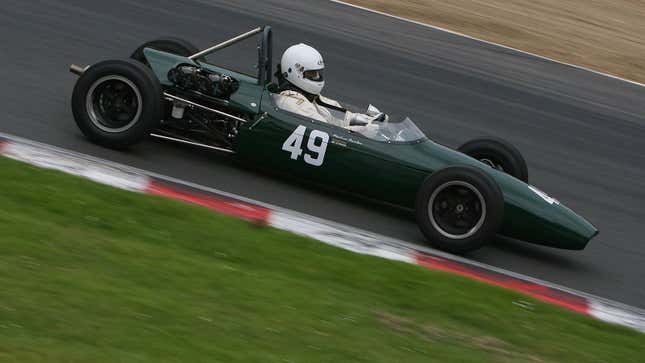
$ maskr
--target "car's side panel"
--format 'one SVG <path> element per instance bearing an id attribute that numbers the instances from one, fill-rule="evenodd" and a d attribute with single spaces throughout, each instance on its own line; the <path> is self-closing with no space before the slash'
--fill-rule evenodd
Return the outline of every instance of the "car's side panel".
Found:
<path id="1" fill-rule="evenodd" d="M 378 151 L 381 147 L 379 143 L 342 128 L 307 118 L 276 108 L 269 94 L 264 94 L 262 104 L 263 116 L 258 122 L 244 128 L 239 135 L 237 153 L 239 158 L 251 161 L 265 169 L 281 172 L 299 179 L 304 179 L 386 202 L 399 205 L 412 206 L 419 186 L 427 174 L 425 171 L 404 166 L 396 159 L 383 157 Z M 297 138 L 294 134 L 302 135 L 297 149 L 293 149 L 293 143 Z M 324 142 L 324 154 L 320 155 L 314 151 Z M 312 163 L 312 157 L 319 161 Z"/>
<path id="2" fill-rule="evenodd" d="M 298 179 L 306 179 L 319 183 L 328 183 L 334 181 L 337 173 L 336 161 L 342 158 L 344 154 L 344 150 L 331 143 L 331 135 L 334 127 L 324 123 L 302 117 L 277 109 L 274 105 L 269 94 L 264 94 L 262 101 L 262 114 L 257 120 L 242 128 L 238 137 L 236 156 L 241 159 L 251 162 L 266 170 L 281 172 Z"/>
<path id="3" fill-rule="evenodd" d="M 410 167 L 403 164 L 398 160 L 383 153 L 382 145 L 378 142 L 364 137 L 356 133 L 349 133 L 344 135 L 347 141 L 347 157 L 342 160 L 340 167 L 348 181 L 348 189 L 371 198 L 406 207 L 413 209 L 417 192 L 424 179 L 429 175 L 428 171 Z M 391 152 L 396 152 L 400 145 L 388 145 Z"/>

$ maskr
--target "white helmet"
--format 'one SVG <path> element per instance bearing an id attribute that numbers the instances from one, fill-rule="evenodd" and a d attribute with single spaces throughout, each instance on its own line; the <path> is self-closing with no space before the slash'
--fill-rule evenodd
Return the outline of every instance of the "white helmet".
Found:
<path id="1" fill-rule="evenodd" d="M 290 47 L 283 53 L 281 60 L 281 71 L 284 78 L 293 85 L 310 94 L 319 95 L 323 88 L 325 83 L 323 77 L 324 62 L 320 53 L 315 49 L 307 45 L 301 43 Z"/>

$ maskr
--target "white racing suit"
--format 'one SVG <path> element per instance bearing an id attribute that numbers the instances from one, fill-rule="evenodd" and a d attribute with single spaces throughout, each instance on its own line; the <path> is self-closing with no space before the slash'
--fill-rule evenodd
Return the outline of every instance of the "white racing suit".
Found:
<path id="1" fill-rule="evenodd" d="M 375 118 L 376 114 L 365 114 L 346 111 L 343 120 L 333 116 L 329 110 L 315 101 L 311 102 L 302 94 L 296 91 L 291 90 L 281 91 L 280 96 L 276 98 L 277 107 L 284 110 L 306 117 L 365 134 L 376 132 L 378 126 L 370 123 Z M 342 106 L 336 101 L 319 95 L 320 102 L 342 109 Z"/>

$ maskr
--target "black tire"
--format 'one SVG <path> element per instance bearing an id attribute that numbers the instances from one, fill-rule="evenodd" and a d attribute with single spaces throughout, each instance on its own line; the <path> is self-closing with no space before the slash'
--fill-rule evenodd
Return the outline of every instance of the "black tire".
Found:
<path id="1" fill-rule="evenodd" d="M 459 151 L 480 161 L 492 167 L 502 171 L 528 184 L 528 169 L 526 161 L 518 149 L 510 143 L 502 139 L 494 138 L 480 138 L 469 141 L 457 149 Z"/>
<path id="2" fill-rule="evenodd" d="M 430 244 L 440 249 L 453 253 L 462 254 L 479 248 L 485 243 L 493 239 L 501 227 L 504 213 L 504 202 L 501 190 L 493 178 L 480 169 L 468 166 L 454 166 L 442 169 L 432 174 L 424 181 L 417 194 L 416 207 L 416 217 L 418 225 Z"/>
<path id="3" fill-rule="evenodd" d="M 133 60 L 111 60 L 103 61 L 91 66 L 79 77 L 74 88 L 72 98 L 72 110 L 74 118 L 79 128 L 91 141 L 107 147 L 119 149 L 126 148 L 141 141 L 154 129 L 158 127 L 162 116 L 162 88 L 157 78 L 149 68 Z"/>
<path id="4" fill-rule="evenodd" d="M 135 50 L 130 57 L 130 58 L 138 61 L 149 67 L 149 65 L 143 53 L 144 48 L 149 48 L 182 56 L 187 57 L 198 52 L 199 50 L 189 42 L 178 38 L 168 37 L 147 42 Z"/>

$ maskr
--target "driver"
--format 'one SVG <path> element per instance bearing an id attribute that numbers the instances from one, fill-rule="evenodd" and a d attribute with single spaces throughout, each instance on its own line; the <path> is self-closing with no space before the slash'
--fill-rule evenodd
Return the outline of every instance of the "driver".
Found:
<path id="1" fill-rule="evenodd" d="M 290 47 L 282 55 L 278 77 L 280 81 L 280 96 L 277 101 L 277 106 L 282 109 L 310 118 L 352 130 L 365 132 L 369 129 L 378 128 L 372 121 L 384 121 L 387 116 L 371 106 L 368 110 L 368 114 L 356 113 L 351 112 L 342 107 L 337 101 L 329 99 L 321 95 L 325 82 L 323 77 L 324 63 L 321 54 L 312 47 L 301 43 Z M 344 113 L 344 118 L 340 119 L 333 116 L 329 109 L 333 109 Z"/>

